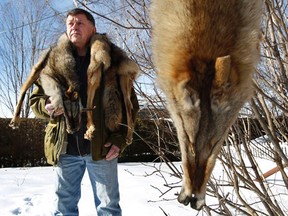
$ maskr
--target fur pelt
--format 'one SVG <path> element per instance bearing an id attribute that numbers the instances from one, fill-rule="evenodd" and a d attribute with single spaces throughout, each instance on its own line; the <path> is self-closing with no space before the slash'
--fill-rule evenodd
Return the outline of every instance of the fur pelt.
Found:
<path id="1" fill-rule="evenodd" d="M 133 127 L 132 116 L 132 111 L 133 107 L 131 101 L 130 101 L 132 84 L 133 80 L 138 76 L 138 67 L 136 63 L 130 59 L 128 57 L 125 52 L 111 42 L 105 34 L 95 34 L 91 39 L 91 55 L 90 64 L 88 68 L 88 82 L 92 83 L 95 79 L 95 84 L 97 89 L 102 75 L 103 75 L 104 86 L 103 103 L 103 107 L 106 127 L 112 131 L 117 131 L 122 121 L 122 98 L 121 93 L 122 93 L 126 110 L 127 134 L 126 140 L 127 144 L 131 144 L 132 140 Z M 85 135 L 87 139 L 91 139 L 93 135 L 94 125 L 88 125 L 88 129 Z M 95 59 L 99 59 L 98 62 L 103 62 L 102 73 L 97 70 L 100 64 L 95 63 Z M 88 92 L 90 92 L 88 83 Z M 88 104 L 90 100 L 88 95 Z M 88 114 L 88 122 L 89 120 L 89 112 Z M 106 56 L 108 52 L 109 56 Z"/>
<path id="2" fill-rule="evenodd" d="M 235 120 L 240 109 L 253 93 L 252 77 L 259 58 L 259 46 L 261 35 L 261 28 L 262 0 L 183 0 L 179 1 L 171 0 L 152 0 L 150 6 L 150 15 L 152 27 L 152 45 L 153 59 L 157 72 L 157 80 L 167 99 L 167 106 L 176 128 L 181 151 L 184 177 L 181 191 L 178 197 L 178 201 L 186 205 L 190 203 L 191 207 L 200 210 L 205 204 L 206 187 L 222 145 L 230 127 Z"/>
<path id="3" fill-rule="evenodd" d="M 75 72 L 76 66 L 75 60 L 71 54 L 73 49 L 72 43 L 68 40 L 66 35 L 62 35 L 59 39 L 56 45 L 51 47 L 43 52 L 38 61 L 32 68 L 28 78 L 22 86 L 18 102 L 12 119 L 9 125 L 14 129 L 19 127 L 20 123 L 20 114 L 26 92 L 36 80 L 40 79 L 42 83 L 44 91 L 50 98 L 52 104 L 56 111 L 63 108 L 68 133 L 73 133 L 79 129 L 81 119 L 78 94 L 79 88 L 78 78 Z M 65 111 L 65 104 L 69 106 L 70 111 L 73 110 L 72 112 Z"/>
<path id="4" fill-rule="evenodd" d="M 103 79 L 104 83 L 103 106 L 106 127 L 112 131 L 116 131 L 119 127 L 122 121 L 122 98 L 121 93 L 123 94 L 126 111 L 128 132 L 127 137 L 127 143 L 131 143 L 133 126 L 131 120 L 132 119 L 131 112 L 132 106 L 130 100 L 130 94 L 132 86 L 131 83 L 138 73 L 138 67 L 136 63 L 129 59 L 125 53 L 118 47 L 111 42 L 105 34 L 95 34 L 91 39 L 90 44 L 91 48 L 90 53 L 91 58 L 87 73 L 88 73 L 88 81 L 94 84 L 96 83 L 97 89 L 100 85 L 100 80 Z M 70 42 L 65 33 L 60 38 L 58 44 L 54 49 L 58 51 L 57 54 L 60 58 L 65 55 L 65 59 L 69 59 L 70 64 L 66 64 L 68 60 L 62 61 L 64 65 L 57 65 L 57 67 L 64 71 L 70 72 L 76 74 L 75 69 L 76 64 L 71 49 L 63 49 L 63 47 L 69 47 Z M 78 86 L 77 82 L 70 81 L 73 90 L 77 90 Z M 88 135 L 87 138 L 91 139 L 93 135 Z M 94 105 L 86 108 L 92 109 Z M 119 87 L 118 84 L 117 77 L 119 77 Z M 96 89 L 93 89 L 93 94 L 95 93 Z M 88 102 L 89 98 L 89 89 L 88 90 Z M 101 70 L 97 70 L 100 66 Z M 89 82 L 87 87 L 89 88 Z M 70 86 L 68 82 L 69 89 Z M 93 101 L 94 96 L 92 98 Z"/>
<path id="5" fill-rule="evenodd" d="M 78 92 L 80 87 L 76 70 L 76 63 L 74 58 L 72 54 L 74 48 L 72 44 L 64 33 L 58 40 L 57 44 L 50 49 L 49 56 L 47 60 L 46 64 L 40 74 L 40 80 L 43 88 L 46 95 L 50 96 L 51 103 L 55 110 L 63 109 L 65 118 L 66 125 L 66 129 L 68 133 L 73 133 L 79 130 L 80 126 L 81 119 L 80 110 L 81 106 Z M 42 60 L 40 57 L 40 62 Z"/>
<path id="6" fill-rule="evenodd" d="M 91 58 L 87 73 L 88 77 L 88 87 L 92 83 L 94 87 L 91 95 L 88 90 L 88 98 L 93 102 L 95 92 L 99 86 L 101 78 L 104 83 L 103 107 L 105 114 L 105 126 L 112 131 L 117 130 L 122 122 L 122 93 L 126 110 L 128 132 L 127 133 L 127 144 L 131 143 L 133 127 L 131 110 L 133 109 L 130 99 L 130 94 L 132 86 L 132 82 L 138 73 L 138 67 L 136 63 L 129 59 L 127 55 L 118 47 L 111 42 L 105 34 L 96 34 L 92 36 L 90 43 L 91 49 Z M 64 109 L 65 120 L 67 128 L 73 125 L 79 125 L 75 128 L 68 128 L 72 133 L 79 129 L 80 122 L 80 106 L 76 106 L 81 102 L 78 95 L 79 87 L 78 77 L 76 71 L 76 62 L 73 53 L 75 49 L 65 33 L 60 37 L 56 45 L 50 48 L 40 57 L 38 62 L 32 69 L 29 77 L 22 87 L 21 94 L 14 117 L 10 122 L 10 126 L 14 128 L 18 127 L 19 123 L 19 116 L 25 93 L 30 86 L 40 77 L 45 94 L 51 97 L 51 102 L 56 109 Z M 69 107 L 74 107 L 73 110 L 65 110 Z M 87 109 L 93 109 L 93 105 Z M 71 118 L 75 120 L 71 123 Z M 65 106 L 66 102 L 70 105 Z"/>

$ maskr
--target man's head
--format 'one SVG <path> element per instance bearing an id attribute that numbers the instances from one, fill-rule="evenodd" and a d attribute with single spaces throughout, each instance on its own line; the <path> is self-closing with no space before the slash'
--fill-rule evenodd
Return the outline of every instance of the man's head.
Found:
<path id="1" fill-rule="evenodd" d="M 75 45 L 78 50 L 78 52 L 86 48 L 86 46 L 88 43 L 92 35 L 96 33 L 95 21 L 92 15 L 87 11 L 82 9 L 77 8 L 72 10 L 67 13 L 66 25 L 67 31 L 67 35 L 71 42 Z"/>

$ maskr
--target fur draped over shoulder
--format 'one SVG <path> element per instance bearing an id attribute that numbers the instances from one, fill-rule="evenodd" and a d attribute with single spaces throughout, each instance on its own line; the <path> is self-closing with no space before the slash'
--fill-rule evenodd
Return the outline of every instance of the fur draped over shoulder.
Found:
<path id="1" fill-rule="evenodd" d="M 87 119 L 87 130 L 85 134 L 86 138 L 91 140 L 95 129 L 92 118 L 92 113 L 91 109 L 95 106 L 93 103 L 95 93 L 102 80 L 104 84 L 103 97 L 103 105 L 106 127 L 111 131 L 117 131 L 121 123 L 127 122 L 127 134 L 126 141 L 129 145 L 132 141 L 133 126 L 132 115 L 131 90 L 133 86 L 133 82 L 138 74 L 138 65 L 133 61 L 118 47 L 111 42 L 105 34 L 94 34 L 90 41 L 90 54 L 91 58 L 87 73 L 88 80 Z M 50 97 L 52 105 L 57 109 L 63 109 L 65 118 L 67 133 L 73 133 L 79 129 L 81 119 L 79 101 L 79 83 L 76 71 L 76 62 L 73 55 L 75 48 L 68 38 L 66 34 L 62 34 L 58 40 L 57 44 L 46 51 L 41 55 L 37 63 L 33 67 L 28 78 L 21 88 L 19 100 L 13 117 L 9 126 L 16 129 L 20 123 L 20 112 L 26 92 L 38 78 L 40 78 L 45 94 Z M 123 112 L 122 107 L 126 108 L 126 121 L 122 115 Z M 68 106 L 70 110 L 65 110 Z M 69 106 L 65 105 L 69 102 Z M 70 107 L 74 107 L 72 111 Z"/>
<path id="2" fill-rule="evenodd" d="M 88 68 L 88 76 L 88 80 L 93 80 L 93 78 L 89 76 L 95 75 L 95 65 L 98 65 L 94 62 L 102 62 L 103 68 L 103 72 L 98 75 L 98 81 L 100 81 L 101 74 L 103 75 L 104 85 L 103 105 L 105 116 L 105 123 L 106 127 L 113 131 L 118 129 L 122 121 L 122 98 L 120 90 L 123 96 L 126 111 L 127 133 L 126 141 L 128 145 L 132 143 L 133 126 L 132 113 L 133 106 L 130 100 L 131 95 L 131 91 L 133 84 L 134 79 L 137 77 L 139 68 L 135 62 L 128 58 L 124 51 L 111 42 L 105 34 L 95 34 L 91 39 L 91 55 L 90 64 Z M 109 53 L 109 56 L 106 54 Z"/>
<path id="3" fill-rule="evenodd" d="M 129 145 L 132 141 L 133 128 L 132 113 L 132 104 L 130 100 L 131 94 L 131 89 L 133 86 L 133 82 L 138 74 L 138 67 L 136 63 L 130 59 L 128 57 L 123 50 L 122 50 L 110 41 L 106 34 L 94 34 L 90 41 L 90 62 L 87 73 L 88 73 L 88 95 L 87 108 L 90 109 L 94 108 L 93 100 L 96 89 L 100 86 L 100 81 L 103 80 L 104 84 L 103 103 L 103 107 L 105 119 L 105 126 L 111 131 L 117 131 L 123 119 L 122 112 L 123 102 L 126 110 L 127 134 L 126 140 Z M 87 125 L 88 130 L 84 136 L 90 140 L 95 129 L 93 125 L 91 130 L 91 125 Z M 60 38 L 57 46 L 66 41 L 66 43 L 71 43 L 64 33 Z M 61 55 L 72 55 L 68 49 L 61 49 L 66 52 Z M 89 90 L 89 82 L 95 86 L 93 90 Z M 89 115 L 93 112 L 88 112 L 88 122 L 89 120 Z M 124 101 L 123 101 L 122 97 L 123 95 Z"/>

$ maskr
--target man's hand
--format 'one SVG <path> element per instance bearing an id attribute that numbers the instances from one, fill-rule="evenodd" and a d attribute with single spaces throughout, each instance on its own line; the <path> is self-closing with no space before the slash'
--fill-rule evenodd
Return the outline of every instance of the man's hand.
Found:
<path id="1" fill-rule="evenodd" d="M 110 144 L 112 143 L 107 143 L 103 146 L 108 147 L 112 146 L 111 147 L 109 151 L 106 156 L 106 160 L 108 160 L 109 161 L 114 159 L 118 157 L 119 156 L 120 148 L 115 145 Z"/>
<path id="2" fill-rule="evenodd" d="M 45 109 L 46 109 L 50 116 L 55 117 L 63 114 L 64 113 L 63 109 L 59 109 L 55 110 L 55 109 L 51 103 L 51 101 L 49 97 L 46 101 Z"/>

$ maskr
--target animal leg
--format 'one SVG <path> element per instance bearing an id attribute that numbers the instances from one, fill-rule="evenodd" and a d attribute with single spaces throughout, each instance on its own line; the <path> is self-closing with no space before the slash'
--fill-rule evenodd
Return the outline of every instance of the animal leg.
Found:
<path id="1" fill-rule="evenodd" d="M 110 66 L 111 62 L 110 51 L 110 47 L 106 40 L 105 41 L 104 36 L 103 36 L 96 34 L 92 37 L 91 42 L 91 53 L 90 64 L 88 70 L 88 85 L 87 94 L 88 98 L 87 99 L 87 130 L 84 136 L 85 139 L 91 140 L 93 136 L 93 132 L 95 131 L 95 126 L 93 123 L 92 111 L 93 107 L 93 102 L 96 90 L 97 90 L 100 84 L 101 76 L 101 71 L 103 70 L 107 70 Z"/>
<path id="2" fill-rule="evenodd" d="M 175 125 L 177 125 L 177 135 L 180 147 L 183 170 L 184 173 L 183 178 L 181 191 L 179 195 L 178 196 L 178 201 L 183 204 L 187 205 L 190 203 L 192 196 L 193 191 L 191 186 L 193 180 L 193 176 L 195 172 L 195 167 L 192 165 L 195 164 L 195 153 L 191 142 L 189 142 L 189 137 L 185 131 L 184 129 L 184 125 L 183 118 L 179 112 L 171 112 L 171 110 L 173 110 L 177 109 L 177 106 L 175 106 L 175 102 L 172 102 L 167 106 L 171 113 L 171 116 Z"/>
<path id="3" fill-rule="evenodd" d="M 183 203 L 181 204 L 187 205 L 189 204 L 192 198 L 193 190 L 192 186 L 193 184 L 193 176 L 195 173 L 195 166 L 192 165 L 195 164 L 195 155 L 193 151 L 189 150 L 189 146 L 192 144 L 188 142 L 188 139 L 183 138 L 185 139 L 180 140 L 179 138 L 179 142 L 181 151 L 181 155 L 183 170 L 183 174 L 184 174 L 180 193 L 178 196 L 178 202 Z M 178 134 L 180 134 L 179 131 Z"/>
<path id="4" fill-rule="evenodd" d="M 47 96 L 50 96 L 51 103 L 54 108 L 55 112 L 57 110 L 63 109 L 63 104 L 62 93 L 61 88 L 58 82 L 57 82 L 51 77 L 50 76 L 43 73 L 40 76 L 41 83 L 44 91 Z"/>
<path id="5" fill-rule="evenodd" d="M 39 60 L 38 62 L 32 69 L 29 76 L 23 85 L 22 85 L 18 102 L 15 110 L 14 115 L 9 124 L 9 126 L 13 128 L 14 129 L 18 128 L 20 124 L 20 114 L 22 107 L 23 102 L 25 97 L 26 92 L 39 77 L 41 72 L 45 66 L 51 50 L 50 48 L 47 52 L 45 52 Z"/>
<path id="6" fill-rule="evenodd" d="M 182 186 L 181 191 L 178 197 L 178 201 L 183 204 L 186 205 L 190 204 L 192 208 L 199 210 L 205 205 L 205 200 L 206 184 L 198 185 L 198 180 L 202 177 L 198 176 L 204 174 L 205 172 L 204 181 L 208 180 L 210 175 L 206 175 L 207 171 L 206 167 L 200 167 L 196 156 L 200 152 L 196 153 L 194 148 L 194 144 L 190 142 L 188 135 L 184 128 L 177 128 L 178 132 L 179 142 L 180 146 L 182 163 L 184 176 L 183 177 Z M 210 170 L 214 169 L 209 167 L 209 171 Z M 182 124 L 184 125 L 184 121 Z"/>
<path id="7" fill-rule="evenodd" d="M 93 108 L 93 102 L 96 90 L 97 90 L 100 84 L 101 77 L 101 73 L 102 67 L 99 67 L 97 70 L 93 71 L 88 69 L 88 78 L 87 101 L 87 106 L 89 110 L 87 112 L 87 129 L 84 135 L 84 138 L 90 140 L 91 140 L 93 136 L 93 132 L 95 131 L 95 126 L 93 122 L 92 111 L 91 109 Z"/>
<path id="8" fill-rule="evenodd" d="M 196 135 L 198 131 L 199 123 L 201 115 L 200 106 L 200 102 L 198 93 L 196 91 L 189 87 L 189 80 L 186 79 L 178 83 L 172 82 L 167 84 L 168 88 L 164 89 L 166 92 L 168 103 L 168 109 L 173 119 L 176 129 L 181 128 L 180 133 L 178 137 L 180 136 L 180 140 L 185 139 L 184 143 L 194 143 Z"/>
<path id="9" fill-rule="evenodd" d="M 124 102 L 126 111 L 127 121 L 127 131 L 126 142 L 129 146 L 132 142 L 133 136 L 133 132 L 134 128 L 133 125 L 132 112 L 133 106 L 130 99 L 131 97 L 132 79 L 131 81 L 129 76 L 121 76 L 120 79 L 120 84 L 122 93 L 124 96 Z"/>
<path id="10" fill-rule="evenodd" d="M 129 146 L 132 143 L 134 126 L 133 124 L 132 113 L 133 106 L 131 100 L 131 90 L 133 85 L 133 81 L 136 77 L 139 69 L 137 64 L 129 59 L 127 57 L 126 59 L 122 61 L 121 65 L 119 67 L 118 73 L 120 76 L 120 84 L 122 93 L 124 97 L 124 102 L 126 111 L 127 125 L 127 131 L 126 142 Z"/>
<path id="11" fill-rule="evenodd" d="M 192 194 L 193 196 L 194 190 L 193 192 L 194 179 L 196 171 L 195 147 L 194 147 L 196 140 L 196 135 L 198 131 L 200 118 L 201 114 L 200 107 L 200 102 L 197 93 L 192 88 L 188 88 L 188 84 L 189 80 L 184 80 L 179 83 L 174 83 L 169 85 L 168 96 L 169 101 L 168 104 L 168 109 L 174 122 L 175 126 L 177 130 L 177 135 L 179 142 L 180 146 L 183 169 L 184 173 L 182 186 L 181 191 L 178 197 L 178 201 L 184 205 L 188 205 L 193 199 Z"/>

